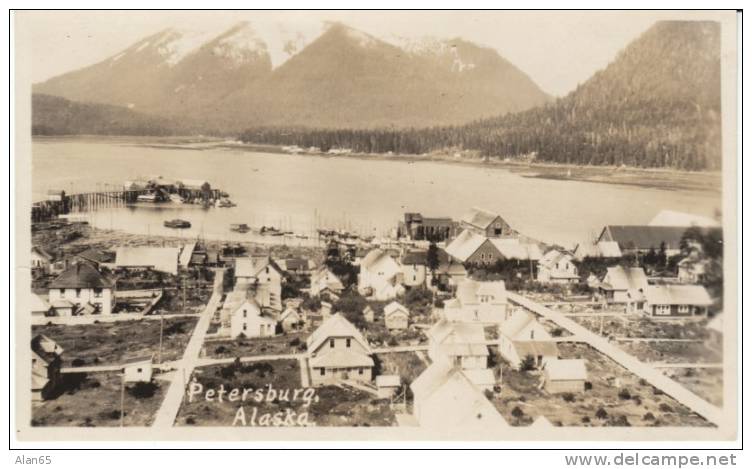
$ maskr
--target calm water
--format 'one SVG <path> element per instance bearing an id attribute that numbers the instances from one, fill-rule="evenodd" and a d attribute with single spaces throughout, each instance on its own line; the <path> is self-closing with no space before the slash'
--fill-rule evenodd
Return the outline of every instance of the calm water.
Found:
<path id="1" fill-rule="evenodd" d="M 526 178 L 503 169 L 462 166 L 436 162 L 415 163 L 257 153 L 226 149 L 193 150 L 152 148 L 125 143 L 77 140 L 47 140 L 33 142 L 33 200 L 43 199 L 47 189 L 61 189 L 72 192 L 121 187 L 124 181 L 143 175 L 161 175 L 167 178 L 205 179 L 230 194 L 237 207 L 204 209 L 184 205 L 173 208 L 121 208 L 102 210 L 90 215 L 93 226 L 143 233 L 194 236 L 201 234 L 207 238 L 250 239 L 253 235 L 229 232 L 230 223 L 246 223 L 254 227 L 265 225 L 308 234 L 316 227 L 342 228 L 382 236 L 395 226 L 405 211 L 414 211 L 429 215 L 458 217 L 470 206 L 480 206 L 499 213 L 516 229 L 535 238 L 568 246 L 590 237 L 606 224 L 646 224 L 660 209 L 671 209 L 709 215 L 720 205 L 720 196 L 706 192 L 672 191 L 584 182 Z M 181 218 L 192 222 L 193 228 L 179 232 L 162 227 L 163 220 Z M 291 244 L 304 242 L 296 239 Z"/>

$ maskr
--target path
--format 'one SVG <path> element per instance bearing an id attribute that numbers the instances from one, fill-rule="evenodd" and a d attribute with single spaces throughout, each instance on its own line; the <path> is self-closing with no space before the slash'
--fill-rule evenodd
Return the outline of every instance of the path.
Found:
<path id="1" fill-rule="evenodd" d="M 410 352 L 427 351 L 430 347 L 426 344 L 422 345 L 413 345 L 401 346 L 378 348 L 372 349 L 372 353 L 375 354 L 396 353 L 401 352 Z"/>
<path id="2" fill-rule="evenodd" d="M 280 354 L 260 355 L 222 358 L 200 358 L 196 360 L 195 367 L 203 367 L 222 364 L 229 364 L 234 362 L 238 359 L 243 363 L 251 362 L 268 361 L 291 359 L 295 361 L 308 356 L 305 354 L 301 353 L 299 354 Z"/>
<path id="3" fill-rule="evenodd" d="M 723 421 L 722 410 L 693 393 L 683 386 L 669 378 L 651 365 L 642 362 L 611 343 L 605 338 L 598 335 L 568 318 L 563 314 L 545 307 L 518 294 L 508 292 L 508 297 L 510 301 L 527 309 L 549 320 L 566 329 L 583 341 L 610 358 L 628 370 L 646 381 L 714 424 L 718 425 Z"/>
<path id="4" fill-rule="evenodd" d="M 689 343 L 703 343 L 704 341 L 700 339 L 687 339 L 665 338 L 642 338 L 620 337 L 614 337 L 614 340 L 622 342 L 666 342 Z"/>
<path id="5" fill-rule="evenodd" d="M 723 369 L 724 365 L 721 363 L 677 363 L 655 362 L 651 362 L 650 365 L 655 368 L 664 369 L 669 369 L 674 368 L 678 369 L 707 368 Z"/>
<path id="6" fill-rule="evenodd" d="M 172 428 L 182 402 L 187 383 L 199 359 L 199 355 L 203 345 L 204 339 L 212 318 L 222 298 L 223 290 L 224 269 L 216 269 L 212 296 L 209 300 L 197 323 L 186 347 L 181 361 L 176 363 L 176 370 L 167 392 L 154 420 L 153 427 L 158 428 Z"/>

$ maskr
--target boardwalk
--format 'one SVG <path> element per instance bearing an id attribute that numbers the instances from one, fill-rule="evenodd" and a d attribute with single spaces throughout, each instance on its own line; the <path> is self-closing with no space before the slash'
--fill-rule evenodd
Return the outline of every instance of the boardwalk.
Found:
<path id="1" fill-rule="evenodd" d="M 596 334 L 560 313 L 512 292 L 508 292 L 508 297 L 511 302 L 521 306 L 549 320 L 566 329 L 583 341 L 610 358 L 628 370 L 654 386 L 714 424 L 719 425 L 722 420 L 722 413 L 721 409 L 704 400 L 678 383 L 667 377 L 654 367 L 641 361 L 612 344 L 605 338 Z"/>
<path id="2" fill-rule="evenodd" d="M 176 371 L 160 408 L 152 425 L 156 428 L 168 428 L 172 427 L 179 411 L 187 384 L 186 380 L 189 380 L 192 373 L 197 364 L 206 333 L 213 315 L 221 301 L 224 275 L 224 269 L 217 269 L 215 272 L 214 291 L 201 316 L 186 347 L 182 360 L 176 363 Z"/>

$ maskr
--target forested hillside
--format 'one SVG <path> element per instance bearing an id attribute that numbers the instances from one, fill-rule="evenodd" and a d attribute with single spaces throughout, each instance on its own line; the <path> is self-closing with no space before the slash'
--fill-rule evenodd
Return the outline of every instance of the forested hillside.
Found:
<path id="1" fill-rule="evenodd" d="M 101 104 L 75 102 L 63 98 L 41 94 L 33 94 L 32 99 L 32 135 L 123 135 L 160 136 L 187 133 L 191 131 L 187 126 L 179 126 L 169 120 L 136 112 L 124 107 Z"/>

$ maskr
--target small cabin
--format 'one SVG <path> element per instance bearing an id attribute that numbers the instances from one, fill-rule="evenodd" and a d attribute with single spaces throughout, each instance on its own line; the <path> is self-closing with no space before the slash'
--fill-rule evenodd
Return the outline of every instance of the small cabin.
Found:
<path id="1" fill-rule="evenodd" d="M 377 390 L 377 394 L 380 399 L 389 399 L 397 393 L 401 385 L 401 380 L 399 375 L 380 375 L 375 378 L 375 382 Z"/>
<path id="2" fill-rule="evenodd" d="M 123 368 L 124 383 L 151 382 L 153 375 L 153 355 L 148 355 L 146 356 L 136 357 L 126 361 Z"/>
<path id="3" fill-rule="evenodd" d="M 550 393 L 564 393 L 568 392 L 572 393 L 583 392 L 587 378 L 587 371 L 584 359 L 557 359 L 547 361 L 544 368 L 544 372 L 545 390 Z"/>

